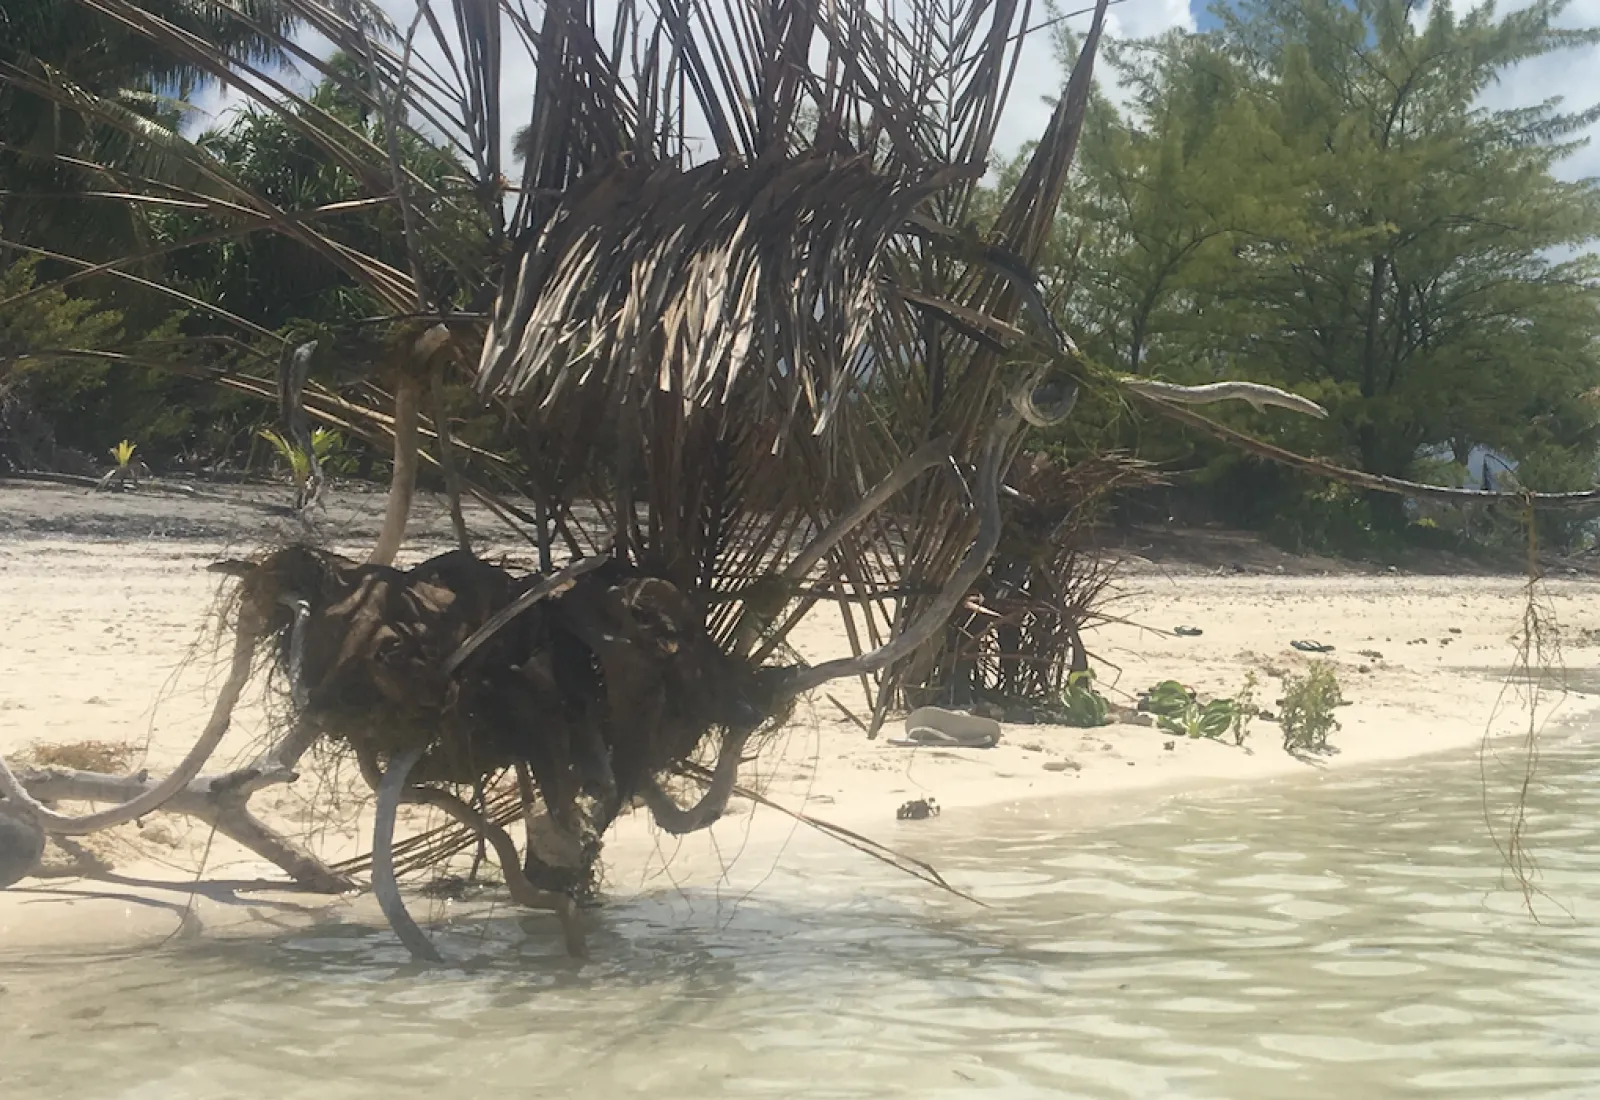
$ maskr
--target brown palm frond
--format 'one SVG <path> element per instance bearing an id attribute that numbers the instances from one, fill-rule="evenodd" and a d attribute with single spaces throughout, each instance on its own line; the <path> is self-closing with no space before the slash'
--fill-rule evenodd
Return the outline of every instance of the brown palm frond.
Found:
<path id="1" fill-rule="evenodd" d="M 728 399 L 745 371 L 783 380 L 782 387 L 756 387 L 755 393 L 802 404 L 819 431 L 851 386 L 845 376 L 866 346 L 885 241 L 923 199 L 962 173 L 956 168 L 911 179 L 880 176 L 864 156 L 841 160 L 813 156 L 744 163 L 717 161 L 687 169 L 619 164 L 608 171 L 592 173 L 564 197 L 509 275 L 477 375 L 481 391 L 536 407 L 556 403 L 567 386 L 602 386 L 618 401 L 639 402 L 654 389 L 678 396 L 691 407 Z"/>

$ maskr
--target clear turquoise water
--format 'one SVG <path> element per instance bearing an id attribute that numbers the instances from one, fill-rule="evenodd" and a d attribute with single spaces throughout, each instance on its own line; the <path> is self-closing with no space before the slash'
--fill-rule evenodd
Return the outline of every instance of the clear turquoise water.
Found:
<path id="1" fill-rule="evenodd" d="M 1600 1098 L 1600 746 L 1547 751 L 1533 796 L 1529 839 L 1548 895 L 1532 920 L 1486 831 L 1484 786 L 1477 761 L 1436 762 L 1182 800 L 1122 825 L 1069 832 L 1041 805 L 972 819 L 954 814 L 895 832 L 991 905 L 983 909 L 940 895 L 840 849 L 794 849 L 754 892 L 663 889 L 614 903 L 591 940 L 595 961 L 580 967 L 556 955 L 545 923 L 530 938 L 513 917 L 466 922 L 444 945 L 471 966 L 417 972 L 380 930 L 339 928 L 268 941 L 190 945 L 131 957 L 0 958 L 0 1095 L 10 1100 L 133 1098 L 555 1097 L 1107 1097 L 1255 1099 Z M 1486 800 L 1498 812 L 1512 796 L 1499 779 Z"/>

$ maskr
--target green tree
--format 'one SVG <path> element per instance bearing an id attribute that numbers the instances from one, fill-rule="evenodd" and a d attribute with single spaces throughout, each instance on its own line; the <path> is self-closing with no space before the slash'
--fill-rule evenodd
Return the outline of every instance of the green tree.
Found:
<path id="1" fill-rule="evenodd" d="M 13 304 L 0 309 L 0 468 L 32 468 L 55 464 L 57 441 L 51 424 L 59 413 L 100 385 L 107 367 L 103 362 L 72 353 L 76 350 L 98 348 L 118 339 L 122 320 L 115 312 L 100 310 L 91 302 L 55 289 L 37 287 L 36 261 L 0 262 L 0 300 L 15 299 Z"/>
<path id="2" fill-rule="evenodd" d="M 58 0 L 5 0 L 0 15 L 0 132 L 5 135 L 0 161 L 0 236 L 80 257 L 111 258 L 136 247 L 142 238 L 142 207 L 89 196 L 93 192 L 123 192 L 143 179 L 191 182 L 175 159 L 163 155 L 163 132 L 175 131 L 194 95 L 212 82 L 207 70 L 188 58 L 158 47 L 138 31 L 102 13 Z M 148 15 L 220 46 L 229 57 L 245 64 L 281 62 L 283 37 L 292 28 L 291 5 L 275 0 L 145 0 L 140 7 Z"/>
<path id="3" fill-rule="evenodd" d="M 1525 461 L 1530 488 L 1557 489 L 1593 482 L 1597 410 L 1581 396 L 1600 382 L 1600 271 L 1589 258 L 1560 261 L 1600 237 L 1600 192 L 1592 181 L 1561 181 L 1554 169 L 1600 111 L 1563 112 L 1558 101 L 1505 110 L 1484 109 L 1479 97 L 1515 63 L 1600 39 L 1600 32 L 1559 29 L 1564 0 L 1549 0 L 1500 18 L 1487 6 L 1462 15 L 1437 2 L 1419 24 L 1404 0 L 1252 0 L 1220 14 L 1222 29 L 1205 35 L 1176 34 L 1123 49 L 1119 61 L 1136 94 L 1125 116 L 1102 102 L 1083 144 L 1080 211 L 1057 228 L 1057 260 L 1066 255 L 1096 312 L 1075 319 L 1094 330 L 1091 347 L 1121 368 L 1187 381 L 1244 376 L 1289 385 L 1330 407 L 1327 423 L 1250 420 L 1251 429 L 1384 475 L 1415 476 L 1435 450 L 1463 458 L 1480 444 Z M 1401 522 L 1397 497 L 1371 502 L 1383 523 Z"/>

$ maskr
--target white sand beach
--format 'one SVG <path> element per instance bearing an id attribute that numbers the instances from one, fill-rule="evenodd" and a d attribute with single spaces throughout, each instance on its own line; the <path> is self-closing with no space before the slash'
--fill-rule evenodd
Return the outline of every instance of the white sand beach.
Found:
<path id="1" fill-rule="evenodd" d="M 1490 737 L 1513 747 L 1530 729 L 1526 696 L 1506 686 L 1523 626 L 1526 581 L 1511 576 L 1411 576 L 1373 570 L 1322 575 L 1205 575 L 1133 562 L 1124 569 L 1113 611 L 1123 622 L 1090 635 L 1100 685 L 1114 703 L 1129 704 L 1156 681 L 1173 678 L 1207 695 L 1232 695 L 1252 670 L 1261 679 L 1258 701 L 1273 710 L 1283 675 L 1313 659 L 1290 646 L 1297 639 L 1327 644 L 1346 697 L 1332 754 L 1309 762 L 1283 752 L 1278 725 L 1258 720 L 1244 749 L 1123 723 L 1090 730 L 1010 724 L 997 748 L 907 748 L 889 744 L 898 722 L 870 741 L 833 700 L 864 719 L 867 711 L 859 684 L 838 683 L 816 694 L 746 770 L 744 780 L 776 801 L 896 845 L 914 836 L 917 823 L 896 821 L 896 808 L 913 798 L 936 800 L 944 819 L 1023 799 L 1052 799 L 1065 828 L 1135 815 L 1160 798 L 1213 786 L 1314 781 L 1316 776 L 1382 762 L 1474 749 Z M 99 741 L 131 745 L 128 767 L 162 771 L 186 751 L 203 724 L 225 655 L 216 651 L 215 609 L 224 583 L 204 565 L 241 547 L 211 533 L 179 538 L 102 537 L 15 530 L 0 538 L 6 628 L 0 639 L 0 750 L 16 759 L 38 745 Z M 86 841 L 112 868 L 102 876 L 32 879 L 0 894 L 0 947 L 107 946 L 159 941 L 197 917 L 206 934 L 246 934 L 338 907 L 370 907 L 368 898 L 318 898 L 265 886 L 282 873 L 190 819 L 159 814 Z M 606 865 L 617 880 L 647 880 L 647 865 L 671 857 L 673 879 L 718 873 L 720 851 L 830 842 L 771 809 L 736 800 L 727 817 L 706 835 L 664 847 L 642 812 L 623 818 L 607 846 Z M 296 785 L 267 790 L 252 806 L 328 859 L 358 852 L 366 831 L 366 801 L 351 767 L 333 776 L 312 766 Z M 1559 631 L 1568 683 L 1600 678 L 1600 610 L 1591 580 L 1561 576 L 1539 585 L 1544 611 Z M 269 723 L 257 699 L 242 707 L 214 767 L 247 759 Z M 821 611 L 792 637 L 808 660 L 836 656 L 847 649 L 835 612 Z M 1600 694 L 1546 690 L 1535 721 L 1572 728 L 1600 704 Z M 402 828 L 426 823 L 430 811 L 406 808 Z M 1180 625 L 1198 628 L 1198 637 L 1170 633 Z M 271 897 L 270 913 L 251 901 Z"/>

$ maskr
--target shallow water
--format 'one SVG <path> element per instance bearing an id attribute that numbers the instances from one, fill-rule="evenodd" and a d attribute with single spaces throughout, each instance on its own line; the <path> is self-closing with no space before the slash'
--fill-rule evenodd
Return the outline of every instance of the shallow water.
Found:
<path id="1" fill-rule="evenodd" d="M 344 927 L 265 942 L 190 945 L 128 958 L 0 958 L 0 1094 L 10 1100 L 270 1097 L 621 1096 L 648 1092 L 690 1097 L 1165 1097 L 1282 1100 L 1413 1097 L 1600 1097 L 1600 745 L 1547 752 L 1534 790 L 1531 840 L 1549 897 L 1532 921 L 1486 833 L 1484 787 L 1476 761 L 1417 765 L 1184 800 L 1123 825 L 1067 832 L 1040 806 L 989 816 L 978 835 L 961 834 L 953 816 L 887 830 L 884 838 L 913 845 L 992 906 L 986 910 L 927 890 L 847 851 L 810 846 L 749 874 L 756 892 L 657 889 L 612 904 L 591 940 L 595 961 L 581 967 L 554 956 L 550 926 L 500 919 L 465 921 L 441 943 L 468 967 L 413 970 L 384 933 Z M 1510 798 L 1501 782 L 1490 793 L 1491 806 Z"/>

